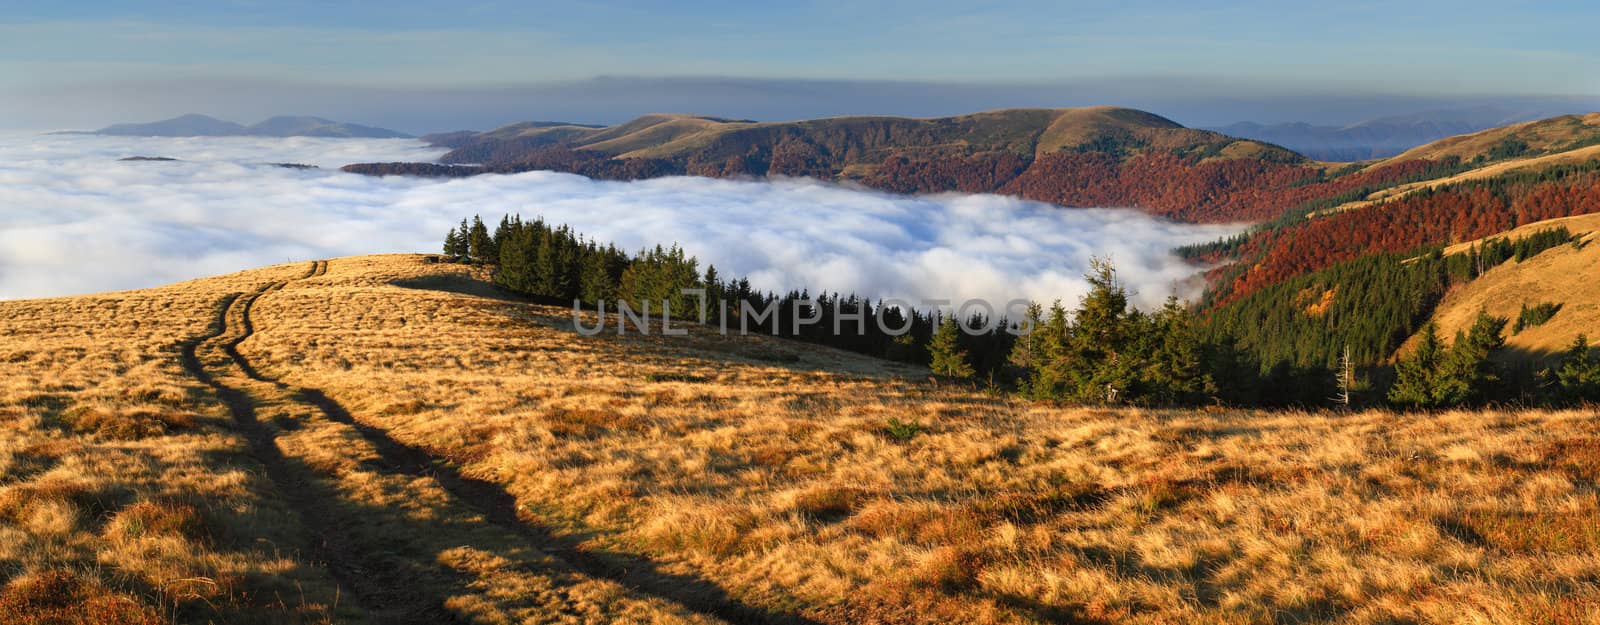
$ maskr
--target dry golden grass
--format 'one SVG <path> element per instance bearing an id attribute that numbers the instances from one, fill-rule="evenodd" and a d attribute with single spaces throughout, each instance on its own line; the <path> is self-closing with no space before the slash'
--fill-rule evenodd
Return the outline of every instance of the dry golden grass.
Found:
<path id="1" fill-rule="evenodd" d="M 1556 246 L 1522 262 L 1511 260 L 1486 272 L 1474 280 L 1450 291 L 1437 307 L 1432 318 L 1438 324 L 1442 336 L 1449 337 L 1470 327 L 1480 310 L 1508 319 L 1514 324 L 1523 305 L 1531 307 L 1543 303 L 1561 304 L 1561 308 L 1548 322 L 1513 334 L 1511 324 L 1506 328 L 1507 346 L 1538 359 L 1567 350 L 1578 333 L 1585 333 L 1593 340 L 1600 340 L 1600 287 L 1595 270 L 1600 261 L 1600 215 L 1586 215 L 1531 224 L 1490 238 L 1518 238 L 1542 230 L 1564 226 L 1580 238 L 1582 249 L 1571 245 Z M 1477 241 L 1450 247 L 1446 253 L 1460 253 Z"/>
<path id="2" fill-rule="evenodd" d="M 359 613 L 337 607 L 338 598 L 327 572 L 301 557 L 308 539 L 231 426 L 222 407 L 180 364 L 180 344 L 207 331 L 226 292 L 247 290 L 303 272 L 304 267 L 281 266 L 151 290 L 49 300 L 0 302 L 0 586 L 0 622 L 144 623 L 216 619 L 231 622 L 320 622 L 360 617 Z"/>
<path id="3" fill-rule="evenodd" d="M 473 269 L 412 255 L 337 259 L 308 274 L 304 263 L 154 290 L 83 298 L 0 303 L 3 441 L 0 445 L 0 619 L 42 622 L 62 613 L 86 622 L 320 621 L 922 623 L 1584 623 L 1600 621 L 1600 426 L 1593 411 L 1448 413 L 1429 415 L 1107 410 L 1037 405 L 921 381 L 923 372 L 827 349 L 760 337 L 576 336 L 568 311 L 498 297 Z M 208 337 L 195 348 L 209 387 L 181 366 L 181 343 Z"/>
<path id="4" fill-rule="evenodd" d="M 1600 436 L 1593 412 L 1450 413 L 1429 415 L 1096 410 L 1040 406 L 919 382 L 917 372 L 838 352 L 759 338 L 577 337 L 567 311 L 494 298 L 465 268 L 396 255 L 336 260 L 326 276 L 292 283 L 256 303 L 257 332 L 238 348 L 266 374 L 297 386 L 320 389 L 359 422 L 469 478 L 489 483 L 513 498 L 522 523 L 552 535 L 535 541 L 586 572 L 610 562 L 648 574 L 612 577 L 667 605 L 706 615 L 714 608 L 817 622 L 1004 622 L 1267 623 L 1271 622 L 1576 623 L 1600 620 L 1596 471 Z M 346 440 L 326 461 L 343 462 Z"/>
<path id="5" fill-rule="evenodd" d="M 1583 142 L 1600 133 L 1600 112 L 1581 115 L 1569 115 L 1520 123 L 1447 138 L 1417 147 L 1390 158 L 1386 162 L 1399 162 L 1416 159 L 1440 160 L 1452 156 L 1460 158 L 1462 162 L 1470 162 L 1480 155 L 1487 155 L 1495 146 L 1508 139 L 1521 140 L 1532 150 L 1541 151 L 1560 149 L 1575 142 Z"/>

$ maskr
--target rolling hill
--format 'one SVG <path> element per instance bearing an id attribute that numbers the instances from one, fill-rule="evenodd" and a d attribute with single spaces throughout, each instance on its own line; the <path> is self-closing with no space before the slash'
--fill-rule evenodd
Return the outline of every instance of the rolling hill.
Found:
<path id="1" fill-rule="evenodd" d="M 237 123 L 198 114 L 188 114 L 169 119 L 146 123 L 120 123 L 84 133 L 120 136 L 234 136 L 246 134 L 246 127 Z"/>
<path id="2" fill-rule="evenodd" d="M 436 164 L 369 163 L 346 166 L 347 171 L 370 174 L 471 175 L 544 169 L 610 179 L 637 179 L 672 175 L 731 176 L 808 176 L 826 180 L 850 181 L 881 189 L 904 193 L 967 192 L 1002 193 L 1074 206 L 1131 206 L 1176 219 L 1215 222 L 1266 219 L 1281 211 L 1272 193 L 1297 194 L 1292 184 L 1321 176 L 1325 169 L 1284 148 L 1185 127 L 1154 114 L 1125 108 L 1094 107 L 1071 109 L 1009 109 L 944 118 L 847 117 L 787 122 L 757 122 L 688 115 L 647 115 L 623 124 L 601 128 L 554 123 L 517 124 L 470 136 L 458 132 L 434 136 L 435 141 L 454 148 Z"/>
<path id="3" fill-rule="evenodd" d="M 1593 340 L 1600 340 L 1600 289 L 1596 288 L 1596 268 L 1600 266 L 1600 213 L 1580 216 L 1547 220 L 1446 248 L 1445 253 L 1463 253 L 1492 239 L 1512 240 L 1546 230 L 1565 228 L 1577 238 L 1574 244 L 1556 247 L 1519 262 L 1508 262 L 1490 269 L 1476 279 L 1446 294 L 1431 316 L 1442 336 L 1449 337 L 1468 328 L 1480 310 L 1508 320 L 1507 345 L 1520 358 L 1542 363 L 1567 349 L 1578 334 L 1588 334 Z M 1515 326 L 1522 309 L 1549 303 L 1558 307 L 1549 319 L 1519 330 Z"/>
<path id="4" fill-rule="evenodd" d="M 1250 122 L 1243 122 L 1209 129 L 1224 134 L 1281 145 L 1317 160 L 1339 162 L 1355 162 L 1391 157 L 1417 146 L 1453 136 L 1482 130 L 1483 126 L 1465 122 L 1423 119 L 1378 119 L 1345 126 L 1317 126 L 1301 122 L 1264 125 Z"/>
<path id="5" fill-rule="evenodd" d="M 1481 106 L 1435 110 L 1373 118 L 1342 126 L 1321 126 L 1301 122 L 1269 124 L 1244 122 L 1209 128 L 1220 133 L 1281 145 L 1318 160 L 1352 162 L 1389 158 L 1415 147 L 1451 137 L 1557 115 L 1563 112 L 1562 107 L 1537 106 L 1529 102 L 1529 106 Z"/>
<path id="6" fill-rule="evenodd" d="M 1007 109 L 946 118 L 845 117 L 789 122 L 757 122 L 688 115 L 650 114 L 623 124 L 601 128 L 552 124 L 518 124 L 487 132 L 440 159 L 446 163 L 498 164 L 520 160 L 518 150 L 550 144 L 601 154 L 611 158 L 657 158 L 682 161 L 689 168 L 722 167 L 727 159 L 763 155 L 769 162 L 780 144 L 808 144 L 835 170 L 874 166 L 894 154 L 908 153 L 920 156 L 957 156 L 986 152 L 1007 152 L 1027 157 L 1068 150 L 1115 146 L 1130 152 L 1149 148 L 1218 155 L 1231 145 L 1230 156 L 1298 160 L 1288 151 L 1188 128 L 1147 112 L 1110 107 L 1092 107 L 1076 109 Z"/>
<path id="7" fill-rule="evenodd" d="M 291 137 L 296 136 L 342 138 L 407 138 L 411 135 L 387 129 L 341 122 L 310 116 L 277 116 L 262 121 L 245 128 L 245 134 L 255 136 Z"/>
<path id="8" fill-rule="evenodd" d="M 1389 160 L 1356 165 L 1358 171 L 1374 172 L 1403 163 L 1430 162 L 1443 165 L 1410 181 L 1357 187 L 1349 192 L 1309 202 L 1239 238 L 1189 250 L 1198 258 L 1222 265 L 1213 271 L 1204 307 L 1213 327 L 1247 337 L 1243 344 L 1266 370 L 1295 371 L 1312 385 L 1306 397 L 1327 396 L 1317 381 L 1334 369 L 1346 351 L 1385 388 L 1396 358 L 1405 356 L 1429 321 L 1437 323 L 1445 344 L 1483 313 L 1506 320 L 1506 351 L 1498 359 L 1510 365 L 1504 398 L 1535 402 L 1550 394 L 1549 381 L 1535 374 L 1565 352 L 1579 334 L 1595 335 L 1593 247 L 1594 216 L 1600 209 L 1600 116 L 1592 113 L 1530 122 L 1449 138 L 1408 151 Z M 1487 258 L 1488 240 L 1513 243 L 1565 226 L 1577 240 L 1535 250 L 1531 257 L 1508 258 L 1504 249 Z"/>
<path id="9" fill-rule="evenodd" d="M 175 118 L 153 122 L 117 124 L 93 131 L 71 133 L 123 136 L 176 137 L 205 136 L 327 137 L 332 138 L 408 138 L 410 135 L 387 129 L 340 122 L 309 116 L 276 116 L 248 126 L 199 114 L 187 114 Z"/>
<path id="10" fill-rule="evenodd" d="M 1549 155 L 1600 144 L 1600 112 L 1583 115 L 1569 115 L 1504 126 L 1448 138 L 1414 148 L 1395 156 L 1390 160 L 1433 159 L 1455 158 L 1465 163 L 1479 164 Z"/>
<path id="11" fill-rule="evenodd" d="M 0 304 L 0 615 L 6 622 L 643 623 L 1034 623 L 1586 621 L 1600 609 L 1588 556 L 1598 547 L 1592 412 L 1306 413 L 1075 408 L 1025 402 L 922 379 L 925 371 L 768 337 L 725 337 L 692 325 L 689 337 L 574 334 L 572 311 L 509 298 L 486 281 L 486 270 L 416 254 L 293 263 L 141 291 Z"/>
<path id="12" fill-rule="evenodd" d="M 647 115 L 617 126 L 599 127 L 553 122 L 526 122 L 481 133 L 456 132 L 429 136 L 433 144 L 453 148 L 436 163 L 368 163 L 345 166 L 346 171 L 374 175 L 464 176 L 537 170 L 567 171 L 595 178 L 627 180 L 665 176 L 802 176 L 850 182 L 897 193 L 998 193 L 1070 206 L 1130 207 L 1177 220 L 1199 222 L 1255 222 L 1346 210 L 1444 184 L 1585 161 L 1600 140 L 1592 115 L 1555 118 L 1445 139 L 1381 160 L 1345 165 L 1316 162 L 1279 146 L 1185 127 L 1154 114 L 1126 108 L 1090 107 L 1071 109 L 1008 109 L 944 118 L 847 117 L 786 122 L 759 122 L 688 115 Z"/>

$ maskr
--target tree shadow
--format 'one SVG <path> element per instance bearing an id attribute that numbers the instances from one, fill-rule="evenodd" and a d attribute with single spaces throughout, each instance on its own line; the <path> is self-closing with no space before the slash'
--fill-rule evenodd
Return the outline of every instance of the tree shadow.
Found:
<path id="1" fill-rule="evenodd" d="M 651 558 L 638 554 L 588 548 L 589 534 L 556 534 L 518 506 L 517 500 L 499 484 L 462 475 L 439 453 L 393 439 L 386 431 L 355 419 L 348 410 L 318 389 L 297 387 L 263 373 L 235 348 L 254 332 L 249 317 L 255 298 L 276 289 L 272 286 L 260 292 L 231 298 L 222 303 L 222 313 L 209 334 L 184 346 L 183 362 L 186 369 L 217 392 L 251 442 L 252 449 L 279 487 L 294 499 L 311 527 L 329 529 L 341 526 L 319 502 L 338 501 L 336 492 L 309 500 L 305 494 L 314 484 L 318 469 L 282 455 L 271 428 L 257 421 L 254 402 L 249 393 L 220 382 L 201 363 L 195 352 L 201 342 L 222 338 L 231 322 L 240 332 L 218 347 L 250 379 L 271 384 L 293 398 L 314 407 L 330 420 L 350 428 L 376 449 L 380 465 L 375 470 L 433 480 L 463 506 L 478 513 L 490 523 L 517 536 L 540 551 L 553 556 L 583 575 L 612 581 L 630 589 L 731 623 L 815 623 L 800 614 L 742 603 L 717 584 L 694 575 L 669 572 Z M 416 581 L 438 575 L 432 567 L 419 567 L 417 562 L 371 553 L 346 542 L 340 531 L 324 531 L 320 536 L 321 553 L 342 584 L 355 588 L 362 604 L 381 609 L 393 605 L 402 606 L 397 612 L 415 616 L 418 623 L 450 622 L 456 617 L 437 600 L 419 604 Z M 393 511 L 373 510 L 371 515 L 394 517 Z M 415 527 L 406 531 L 427 532 L 428 527 Z M 464 580 L 447 580 L 455 586 Z"/>

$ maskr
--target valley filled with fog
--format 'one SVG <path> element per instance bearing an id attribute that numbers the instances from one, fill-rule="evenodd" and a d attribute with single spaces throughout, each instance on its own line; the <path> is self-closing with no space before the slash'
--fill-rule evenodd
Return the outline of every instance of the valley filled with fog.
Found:
<path id="1" fill-rule="evenodd" d="M 1199 294 L 1197 269 L 1169 253 L 1174 247 L 1230 235 L 1242 227 L 1179 224 L 1120 209 L 1071 209 L 992 195 L 897 196 L 805 179 L 762 181 L 678 177 L 632 182 L 597 181 L 569 174 L 538 172 L 448 180 L 362 176 L 338 171 L 340 165 L 355 162 L 431 160 L 443 152 L 412 139 L 140 138 L 69 135 L 0 134 L 0 299 L 44 297 L 146 287 L 282 262 L 382 252 L 437 252 L 444 232 L 473 213 L 492 223 L 508 212 L 570 225 L 582 233 L 633 252 L 645 245 L 677 243 L 724 275 L 748 275 L 755 287 L 768 290 L 809 289 L 908 299 L 1073 300 L 1087 288 L 1081 278 L 1092 256 L 1110 257 L 1142 306 L 1155 305 L 1172 292 L 1187 298 Z M 175 158 L 171 161 L 123 161 L 135 156 Z M 286 168 L 278 163 L 305 164 L 316 168 Z"/>

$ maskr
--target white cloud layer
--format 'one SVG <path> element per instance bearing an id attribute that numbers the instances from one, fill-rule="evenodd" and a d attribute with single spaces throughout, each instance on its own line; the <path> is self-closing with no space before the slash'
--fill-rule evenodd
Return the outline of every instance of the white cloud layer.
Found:
<path id="1" fill-rule="evenodd" d="M 0 298 L 39 297 L 145 287 L 278 262 L 369 253 L 437 251 L 444 232 L 464 216 L 481 213 L 487 222 L 509 212 L 570 225 L 582 233 L 633 250 L 648 244 L 677 242 L 724 275 L 747 275 L 762 289 L 806 288 L 915 299 L 1076 300 L 1087 288 L 1081 278 L 1092 255 L 1111 257 L 1141 305 L 1156 305 L 1170 293 L 1192 297 L 1197 291 L 1196 270 L 1168 252 L 1175 246 L 1214 239 L 1240 230 L 1236 227 L 1176 224 L 1117 209 L 1066 210 L 1046 204 L 990 195 L 895 196 L 806 180 L 749 181 L 670 178 L 636 182 L 607 182 L 548 172 L 449 180 L 360 176 L 336 171 L 350 161 L 429 160 L 440 153 L 416 141 L 240 138 L 174 139 L 15 135 L 0 137 Z M 179 162 L 123 162 L 115 159 L 136 155 L 173 157 Z M 323 169 L 297 170 L 270 166 L 274 162 L 314 163 Z"/>

